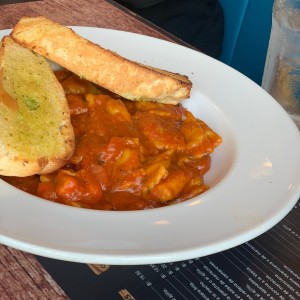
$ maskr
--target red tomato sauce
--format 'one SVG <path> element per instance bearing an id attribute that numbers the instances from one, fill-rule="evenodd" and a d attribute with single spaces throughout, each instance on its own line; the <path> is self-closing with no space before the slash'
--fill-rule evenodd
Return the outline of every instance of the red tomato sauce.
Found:
<path id="1" fill-rule="evenodd" d="M 171 105 L 148 102 L 138 102 L 125 100 L 98 87 L 66 71 L 60 71 L 56 73 L 64 89 L 69 103 L 72 123 L 76 139 L 76 146 L 74 154 L 64 167 L 51 174 L 31 176 L 26 178 L 8 177 L 2 177 L 9 183 L 27 192 L 48 200 L 68 205 L 99 210 L 139 210 L 160 207 L 184 201 L 202 193 L 208 188 L 203 179 L 203 175 L 210 169 L 211 163 L 210 155 L 221 142 L 221 137 L 200 120 L 196 119 L 193 115 L 180 105 Z"/>

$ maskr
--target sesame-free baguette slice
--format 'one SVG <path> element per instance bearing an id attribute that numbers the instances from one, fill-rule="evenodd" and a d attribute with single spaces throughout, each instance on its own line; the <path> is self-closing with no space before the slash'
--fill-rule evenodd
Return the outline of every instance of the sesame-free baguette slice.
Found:
<path id="1" fill-rule="evenodd" d="M 45 58 L 15 43 L 9 35 L 2 39 L 0 50 L 0 162 L 0 175 L 22 177 L 37 174 L 43 174 L 51 172 L 61 167 L 72 154 L 74 149 L 74 135 L 68 106 L 63 89 Z"/>
<path id="2" fill-rule="evenodd" d="M 76 74 L 127 99 L 136 100 L 154 101 L 163 103 L 176 104 L 181 100 L 189 98 L 192 85 L 188 77 L 155 68 L 149 67 L 129 60 L 111 51 L 93 43 L 80 36 L 68 27 L 63 26 L 43 17 L 23 17 L 15 26 L 11 34 L 17 43 L 29 48 L 53 61 Z"/>

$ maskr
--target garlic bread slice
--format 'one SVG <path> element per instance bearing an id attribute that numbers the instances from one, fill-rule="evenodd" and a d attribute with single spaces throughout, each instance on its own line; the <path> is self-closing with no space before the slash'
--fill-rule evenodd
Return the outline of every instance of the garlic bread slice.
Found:
<path id="1" fill-rule="evenodd" d="M 75 143 L 73 129 L 71 124 L 68 104 L 63 89 L 45 58 L 16 43 L 9 35 L 2 39 L 0 51 L 0 169 L 0 175 L 22 177 L 37 174 L 49 173 L 61 167 L 69 159 L 73 152 Z"/>
<path id="2" fill-rule="evenodd" d="M 14 27 L 11 35 L 16 42 L 23 46 L 31 49 L 78 75 L 127 99 L 137 101 L 151 101 L 172 104 L 177 104 L 182 100 L 190 97 L 190 92 L 192 84 L 187 76 L 174 73 L 144 65 L 127 59 L 84 38 L 75 33 L 72 29 L 52 21 L 44 17 L 23 17 Z"/>

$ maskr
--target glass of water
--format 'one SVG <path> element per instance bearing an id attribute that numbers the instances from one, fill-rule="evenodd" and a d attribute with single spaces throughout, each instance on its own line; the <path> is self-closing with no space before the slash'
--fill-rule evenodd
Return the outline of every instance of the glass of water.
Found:
<path id="1" fill-rule="evenodd" d="M 285 109 L 287 111 L 300 130 L 300 0 L 275 0 L 273 8 L 272 27 L 265 67 L 262 83 L 262 87 L 274 97 Z"/>

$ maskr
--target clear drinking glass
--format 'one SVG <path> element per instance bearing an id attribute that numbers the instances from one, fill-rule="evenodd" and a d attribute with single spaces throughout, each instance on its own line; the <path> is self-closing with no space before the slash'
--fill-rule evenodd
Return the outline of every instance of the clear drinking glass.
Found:
<path id="1" fill-rule="evenodd" d="M 266 61 L 262 83 L 262 87 L 274 97 L 287 111 L 300 129 L 300 0 L 275 0 L 273 8 L 272 25 L 271 33 Z"/>

